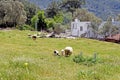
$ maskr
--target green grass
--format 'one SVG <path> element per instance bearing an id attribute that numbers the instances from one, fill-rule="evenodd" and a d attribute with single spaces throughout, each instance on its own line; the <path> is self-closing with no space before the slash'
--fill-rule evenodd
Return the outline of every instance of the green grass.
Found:
<path id="1" fill-rule="evenodd" d="M 104 42 L 95 40 L 87 39 L 64 39 L 46 38 L 40 38 L 35 41 L 34 41 L 30 38 L 28 38 L 27 34 L 33 34 L 37 32 L 26 31 L 12 30 L 10 31 L 0 31 L 0 80 L 120 80 L 120 46 L 119 44 Z M 92 66 L 87 66 L 82 64 L 78 64 L 74 62 L 73 61 L 74 56 L 80 54 L 78 53 L 82 52 L 83 56 L 87 57 L 93 56 L 94 53 L 97 53 L 99 58 L 100 57 L 103 61 L 103 63 L 99 63 Z M 62 49 L 67 46 L 72 46 L 74 50 L 74 53 L 69 57 L 65 57 L 53 56 L 53 51 L 56 49 L 60 51 Z M 28 62 L 28 65 L 24 64 Z"/>

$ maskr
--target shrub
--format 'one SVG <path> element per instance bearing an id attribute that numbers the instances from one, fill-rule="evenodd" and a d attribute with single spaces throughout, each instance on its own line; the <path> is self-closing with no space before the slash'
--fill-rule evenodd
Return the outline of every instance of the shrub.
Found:
<path id="1" fill-rule="evenodd" d="M 58 34 L 65 32 L 65 30 L 60 23 L 56 23 L 54 26 L 54 32 Z"/>
<path id="2" fill-rule="evenodd" d="M 84 57 L 82 53 L 80 53 L 80 54 L 75 56 L 73 59 L 74 62 L 76 63 L 83 64 L 89 66 L 91 66 L 97 63 L 101 63 L 101 59 L 99 58 L 98 57 L 96 53 L 91 57 Z"/>
<path id="3" fill-rule="evenodd" d="M 52 28 L 53 27 L 55 23 L 54 19 L 50 18 L 46 18 L 45 20 L 47 25 L 47 28 Z"/>
<path id="4" fill-rule="evenodd" d="M 85 62 L 85 58 L 84 58 L 82 53 L 80 53 L 80 54 L 74 57 L 73 60 L 73 61 L 77 63 L 84 62 Z"/>
<path id="5" fill-rule="evenodd" d="M 17 27 L 18 29 L 23 30 L 35 30 L 30 26 L 25 24 L 22 26 Z"/>
<path id="6" fill-rule="evenodd" d="M 37 15 L 36 15 L 32 17 L 31 22 L 32 27 L 35 28 L 35 24 L 39 22 L 37 21 L 39 20 Z"/>
<path id="7" fill-rule="evenodd" d="M 60 13 L 55 16 L 54 17 L 54 21 L 57 23 L 63 23 L 64 16 L 63 18 L 63 13 Z"/>

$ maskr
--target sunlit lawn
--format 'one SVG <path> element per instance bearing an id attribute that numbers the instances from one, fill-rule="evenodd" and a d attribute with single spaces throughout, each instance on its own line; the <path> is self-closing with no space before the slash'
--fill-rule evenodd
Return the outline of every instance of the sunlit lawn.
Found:
<path id="1" fill-rule="evenodd" d="M 82 38 L 76 39 L 65 39 L 55 38 L 39 38 L 35 41 L 28 37 L 27 35 L 36 33 L 37 32 L 27 31 L 12 30 L 8 31 L 0 31 L 0 80 L 120 80 L 120 44 L 111 43 L 94 40 L 86 39 L 80 39 Z M 88 66 L 83 64 L 76 64 L 73 60 L 74 56 L 79 54 L 81 51 L 85 57 L 93 56 L 94 53 L 97 53 L 99 58 L 104 62 L 96 64 L 92 66 Z M 74 50 L 73 55 L 69 57 L 55 56 L 53 55 L 53 51 L 56 49 L 60 51 L 62 49 L 67 46 L 72 46 Z"/>

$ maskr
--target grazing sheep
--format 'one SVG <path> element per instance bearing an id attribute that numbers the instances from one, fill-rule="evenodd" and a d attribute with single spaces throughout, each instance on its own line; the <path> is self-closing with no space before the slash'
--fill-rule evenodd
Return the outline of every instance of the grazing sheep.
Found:
<path id="1" fill-rule="evenodd" d="M 38 39 L 37 38 L 37 35 L 36 34 L 32 35 L 28 34 L 28 37 L 34 40 Z"/>
<path id="2" fill-rule="evenodd" d="M 61 53 L 61 55 L 64 55 L 66 57 L 70 56 L 73 52 L 73 48 L 71 47 L 65 47 L 64 51 L 62 48 Z"/>
<path id="3" fill-rule="evenodd" d="M 73 48 L 71 47 L 65 47 L 64 52 L 65 50 L 65 55 L 66 57 L 71 55 L 73 52 Z"/>
<path id="4" fill-rule="evenodd" d="M 32 38 L 34 40 L 38 39 L 37 38 L 37 36 L 33 35 Z"/>
<path id="5" fill-rule="evenodd" d="M 56 56 L 60 56 L 59 53 L 59 51 L 55 50 L 54 51 L 54 55 Z"/>

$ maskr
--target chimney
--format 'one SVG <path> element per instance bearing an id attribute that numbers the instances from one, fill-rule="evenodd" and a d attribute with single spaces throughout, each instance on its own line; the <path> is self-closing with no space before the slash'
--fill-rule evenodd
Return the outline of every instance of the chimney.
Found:
<path id="1" fill-rule="evenodd" d="M 113 23 L 115 21 L 113 17 L 112 20 Z"/>
<path id="2" fill-rule="evenodd" d="M 75 22 L 80 22 L 80 20 L 76 18 L 75 17 Z"/>

